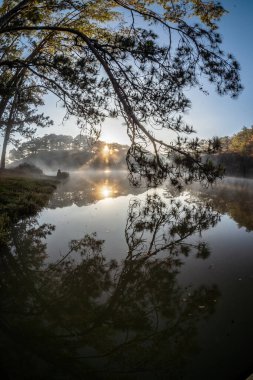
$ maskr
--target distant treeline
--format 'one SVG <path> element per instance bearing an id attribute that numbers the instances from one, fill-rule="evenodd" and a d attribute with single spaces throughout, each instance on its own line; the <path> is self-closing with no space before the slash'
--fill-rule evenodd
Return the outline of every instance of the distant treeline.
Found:
<path id="1" fill-rule="evenodd" d="M 17 148 L 10 151 L 9 158 L 15 164 L 24 162 L 31 163 L 46 169 L 56 170 L 59 168 L 69 170 L 73 170 L 81 168 L 102 169 L 108 168 L 119 169 L 126 169 L 126 154 L 129 147 L 115 143 L 108 144 L 101 141 L 96 141 L 85 135 L 79 135 L 75 137 L 64 135 L 49 134 L 42 137 L 33 138 L 23 143 Z M 216 164 L 221 164 L 225 169 L 225 174 L 233 176 L 253 177 L 253 126 L 249 128 L 244 127 L 241 131 L 231 137 L 225 136 L 217 139 L 218 149 L 218 153 L 208 157 Z"/>
<path id="2" fill-rule="evenodd" d="M 75 137 L 64 135 L 49 134 L 42 137 L 38 137 L 22 143 L 19 147 L 10 151 L 9 158 L 12 162 L 14 164 L 25 162 L 37 165 L 41 167 L 56 170 L 59 168 L 64 169 L 70 169 L 74 170 L 82 167 L 96 169 L 103 169 L 106 167 L 118 169 L 126 168 L 126 164 L 125 159 L 127 151 L 129 147 L 126 145 L 122 145 L 115 143 L 108 144 L 101 141 L 95 141 L 89 137 L 84 135 L 79 135 Z"/>
<path id="3" fill-rule="evenodd" d="M 213 161 L 217 164 L 221 164 L 225 169 L 225 174 L 228 175 L 234 176 L 253 177 L 253 125 L 249 128 L 244 127 L 241 131 L 231 137 L 226 136 L 219 138 L 219 142 L 220 146 L 219 153 L 211 156 L 212 161 Z"/>
<path id="4" fill-rule="evenodd" d="M 249 128 L 243 127 L 242 130 L 232 136 L 233 137 L 225 136 L 220 138 L 220 149 L 222 153 L 234 153 L 247 156 L 253 156 L 253 125 Z"/>

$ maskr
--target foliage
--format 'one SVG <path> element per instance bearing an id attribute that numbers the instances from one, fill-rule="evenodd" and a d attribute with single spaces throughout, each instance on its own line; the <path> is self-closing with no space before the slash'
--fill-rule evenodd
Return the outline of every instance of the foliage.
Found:
<path id="1" fill-rule="evenodd" d="M 63 135 L 50 134 L 42 137 L 33 138 L 30 140 L 23 142 L 20 146 L 15 149 L 12 149 L 9 156 L 12 161 L 17 161 L 24 160 L 31 163 L 37 163 L 48 170 L 67 169 L 91 168 L 104 170 L 105 168 L 126 169 L 125 157 L 129 146 L 115 143 L 107 144 L 103 141 L 91 139 L 90 136 L 84 135 L 78 135 L 75 137 Z"/>
<path id="2" fill-rule="evenodd" d="M 184 183 L 199 179 L 211 182 L 221 174 L 220 168 L 214 168 L 210 162 L 203 162 L 199 142 L 186 139 L 184 135 L 190 135 L 193 131 L 191 127 L 183 123 L 182 114 L 191 106 L 183 91 L 195 85 L 202 90 L 202 77 L 208 78 L 210 82 L 214 83 L 219 94 L 229 94 L 235 98 L 241 90 L 238 64 L 230 54 L 226 55 L 221 49 L 221 39 L 216 30 L 216 23 L 225 12 L 218 1 L 186 0 L 161 1 L 111 0 L 106 1 L 96 0 L 91 1 L 77 0 L 57 1 L 59 0 L 41 1 L 24 0 L 10 2 L 4 1 L 1 8 L 0 27 L 1 38 L 15 38 L 22 55 L 13 54 L 7 42 L 7 52 L 0 62 L 3 71 L 20 70 L 25 67 L 36 77 L 39 85 L 56 94 L 62 101 L 67 110 L 67 115 L 72 114 L 80 118 L 81 125 L 95 127 L 107 117 L 124 116 L 131 143 L 127 158 L 130 177 L 135 184 L 143 174 L 150 183 L 156 184 L 168 176 L 173 184 L 179 187 Z M 171 141 L 160 139 L 157 129 L 163 129 L 173 132 L 176 138 Z M 38 46 L 46 38 L 45 44 L 34 56 L 27 61 L 26 52 L 31 54 L 31 41 Z M 159 28 L 163 30 L 164 40 L 159 39 L 157 35 Z"/>
<path id="3" fill-rule="evenodd" d="M 226 175 L 238 176 L 249 177 L 253 177 L 253 127 L 247 128 L 243 126 L 242 130 L 232 136 L 226 136 L 219 138 L 219 148 L 217 152 L 219 154 L 212 155 L 212 153 L 209 157 L 215 165 L 221 165 L 224 169 Z"/>
<path id="4" fill-rule="evenodd" d="M 229 147 L 230 151 L 241 154 L 249 156 L 253 156 L 253 125 L 249 128 L 243 127 L 241 131 L 236 134 L 231 138 Z"/>
<path id="5" fill-rule="evenodd" d="M 20 79 L 10 91 L 8 88 L 2 97 L 0 108 L 1 119 L 0 124 L 0 131 L 4 138 L 1 159 L 1 168 L 5 168 L 5 160 L 7 144 L 11 143 L 17 143 L 16 136 L 17 134 L 27 138 L 32 136 L 36 130 L 33 126 L 45 128 L 50 126 L 54 123 L 50 119 L 42 113 L 38 114 L 38 107 L 44 104 L 41 98 L 45 92 L 37 87 L 34 80 L 30 78 L 24 72 Z"/>
<path id="6" fill-rule="evenodd" d="M 78 135 L 74 137 L 67 135 L 46 134 L 46 136 L 33 138 L 20 144 L 17 148 L 10 151 L 10 157 L 12 160 L 16 160 L 24 158 L 28 158 L 30 155 L 34 155 L 40 151 L 48 151 L 46 152 L 55 151 L 67 151 L 71 150 L 75 151 L 86 150 L 91 150 L 96 142 L 85 135 Z"/>
<path id="7" fill-rule="evenodd" d="M 248 128 L 244 126 L 240 131 L 236 133 L 232 136 L 227 136 L 221 137 L 219 138 L 221 147 L 221 152 L 224 153 L 236 153 L 248 156 L 251 156 L 253 153 L 253 126 L 252 126 Z"/>

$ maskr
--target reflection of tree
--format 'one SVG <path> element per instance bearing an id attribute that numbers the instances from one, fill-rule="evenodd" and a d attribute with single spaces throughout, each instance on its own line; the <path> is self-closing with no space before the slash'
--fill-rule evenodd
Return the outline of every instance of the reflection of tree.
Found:
<path id="1" fill-rule="evenodd" d="M 57 190 L 50 201 L 49 206 L 50 208 L 65 207 L 75 204 L 79 207 L 90 204 L 102 199 L 109 197 L 116 197 L 131 194 L 137 194 L 143 192 L 140 188 L 131 186 L 127 177 L 126 172 L 123 172 L 120 176 L 120 172 L 112 173 L 114 172 L 108 173 L 98 172 L 98 175 L 94 174 L 90 175 L 86 172 L 80 172 L 80 174 L 73 174 L 68 182 L 58 186 Z"/>
<path id="2" fill-rule="evenodd" d="M 211 198 L 213 207 L 219 212 L 223 214 L 227 214 L 237 223 L 239 227 L 245 227 L 247 231 L 253 231 L 253 189 L 251 180 L 246 180 L 231 178 L 229 179 L 227 178 L 210 189 L 198 189 L 198 195 L 200 199 Z"/>
<path id="3" fill-rule="evenodd" d="M 207 246 L 202 242 L 194 246 L 185 239 L 196 233 L 201 233 L 202 230 L 212 227 L 219 221 L 219 214 L 213 213 L 211 207 L 206 203 L 204 208 L 202 204 L 190 204 L 183 203 L 173 198 L 170 201 L 170 207 L 157 195 L 153 195 L 148 195 L 144 206 L 138 198 L 130 202 L 129 215 L 126 228 L 126 238 L 129 248 L 129 254 L 137 257 L 145 252 L 145 257 L 149 257 L 154 256 L 161 252 L 165 251 L 175 255 L 179 253 L 188 254 L 193 246 L 197 251 L 198 256 L 205 258 L 208 252 Z"/>
<path id="4" fill-rule="evenodd" d="M 199 244 L 193 245 L 185 240 L 193 234 L 207 228 L 218 220 L 218 216 L 213 214 L 211 209 L 198 206 L 189 206 L 174 202 L 167 207 L 158 195 L 148 196 L 144 204 L 134 199 L 130 204 L 126 230 L 126 237 L 129 250 L 126 259 L 122 262 L 106 259 L 102 254 L 103 241 L 97 239 L 95 235 L 86 235 L 81 241 L 72 241 L 67 254 L 57 262 L 43 268 L 46 248 L 42 238 L 53 230 L 51 226 L 32 227 L 23 223 L 23 228 L 19 227 L 20 245 L 13 240 L 13 245 L 6 248 L 0 259 L 2 271 L 1 282 L 1 331 L 2 365 L 6 373 L 6 378 L 17 379 L 38 379 L 51 378 L 55 379 L 92 378 L 138 378 L 142 373 L 148 378 L 156 378 L 166 373 L 167 378 L 178 379 L 182 374 L 184 360 L 197 349 L 197 321 L 213 313 L 219 292 L 216 286 L 207 287 L 203 286 L 191 290 L 183 288 L 176 282 L 181 263 L 179 253 L 187 254 L 191 251 L 202 252 Z"/>

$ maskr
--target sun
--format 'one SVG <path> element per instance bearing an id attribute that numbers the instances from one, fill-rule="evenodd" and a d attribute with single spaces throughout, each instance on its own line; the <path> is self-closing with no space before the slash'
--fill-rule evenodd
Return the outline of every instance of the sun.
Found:
<path id="1" fill-rule="evenodd" d="M 109 145 L 105 145 L 103 148 L 103 153 L 104 155 L 108 155 L 110 151 L 109 147 L 107 146 Z"/>

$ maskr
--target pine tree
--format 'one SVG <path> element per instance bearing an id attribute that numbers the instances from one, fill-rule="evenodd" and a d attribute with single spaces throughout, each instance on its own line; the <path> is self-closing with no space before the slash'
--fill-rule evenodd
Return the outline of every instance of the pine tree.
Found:
<path id="1" fill-rule="evenodd" d="M 217 31 L 217 21 L 221 18 L 225 11 L 218 1 L 184 0 L 163 1 L 143 0 L 114 0 L 102 1 L 68 0 L 12 1 L 10 6 L 6 8 L 6 2 L 1 8 L 0 35 L 10 34 L 25 42 L 38 39 L 42 33 L 54 33 L 54 41 L 51 45 L 51 49 L 58 54 L 51 55 L 49 49 L 43 49 L 40 56 L 33 62 L 32 73 L 40 78 L 41 83 L 48 86 L 61 98 L 68 110 L 78 117 L 81 124 L 87 123 L 94 127 L 103 121 L 106 116 L 115 117 L 122 116 L 125 120 L 131 144 L 127 157 L 131 178 L 135 183 L 143 174 L 150 183 L 156 184 L 167 177 L 178 187 L 193 180 L 204 180 L 211 182 L 222 173 L 220 168 L 214 167 L 210 161 L 203 161 L 201 147 L 197 139 L 193 140 L 183 137 L 192 133 L 194 129 L 184 123 L 182 115 L 190 106 L 190 101 L 184 94 L 185 89 L 195 86 L 204 91 L 201 81 L 203 76 L 215 85 L 219 95 L 229 94 L 235 98 L 241 90 L 238 64 L 231 54 L 226 55 L 221 49 L 221 39 Z M 19 67 L 25 66 L 25 58 L 16 59 L 1 59 L 0 66 Z M 173 139 L 160 139 L 156 129 L 166 129 L 177 136 Z M 215 151 L 216 143 L 208 143 L 208 151 Z M 163 27 L 163 40 L 159 39 L 156 32 Z M 62 83 L 67 83 L 65 92 Z"/>

